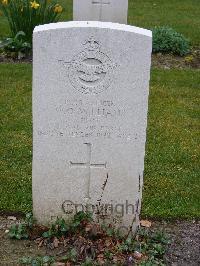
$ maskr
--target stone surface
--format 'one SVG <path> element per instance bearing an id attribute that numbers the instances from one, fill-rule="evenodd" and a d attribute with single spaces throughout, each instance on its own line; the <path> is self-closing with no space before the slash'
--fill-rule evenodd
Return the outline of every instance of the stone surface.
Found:
<path id="1" fill-rule="evenodd" d="M 35 28 L 33 42 L 33 94 L 33 205 L 34 213 L 39 223 L 46 223 L 58 217 L 68 218 L 77 211 L 84 210 L 93 211 L 95 216 L 99 221 L 112 222 L 122 226 L 133 226 L 133 231 L 137 225 L 141 203 L 141 198 L 145 149 L 150 66 L 152 43 L 151 32 L 140 28 L 119 24 L 100 22 L 67 22 L 44 25 Z"/>
<path id="2" fill-rule="evenodd" d="M 113 22 L 118 23 L 127 24 L 128 4 L 128 0 L 78 0 L 74 0 L 73 3 L 73 19 L 77 21 L 100 21 Z"/>

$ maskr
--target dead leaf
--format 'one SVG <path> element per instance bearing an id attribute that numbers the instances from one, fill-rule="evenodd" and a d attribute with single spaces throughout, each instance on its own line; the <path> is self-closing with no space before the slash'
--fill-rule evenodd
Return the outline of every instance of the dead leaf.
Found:
<path id="1" fill-rule="evenodd" d="M 113 262 L 119 265 L 124 265 L 125 259 L 123 256 L 123 255 L 118 254 L 118 255 L 113 256 Z"/>
<path id="2" fill-rule="evenodd" d="M 88 223 L 87 225 L 86 223 L 85 230 L 87 232 L 88 232 L 92 230 L 93 226 L 92 224 Z"/>
<path id="3" fill-rule="evenodd" d="M 42 246 L 44 242 L 44 240 L 41 240 L 39 244 L 38 243 L 38 247 L 42 247 Z"/>
<path id="4" fill-rule="evenodd" d="M 116 263 L 118 262 L 118 258 L 115 254 L 115 256 L 113 256 L 113 262 Z"/>
<path id="5" fill-rule="evenodd" d="M 67 266 L 65 265 L 69 266 L 72 264 L 69 264 L 61 262 L 55 262 L 57 263 L 53 264 L 53 266 Z"/>
<path id="6" fill-rule="evenodd" d="M 147 220 L 141 220 L 140 223 L 141 226 L 144 227 L 150 228 L 151 226 L 151 222 Z"/>
<path id="7" fill-rule="evenodd" d="M 104 265 L 105 263 L 104 255 L 102 254 L 100 254 L 97 256 L 97 260 L 100 265 Z"/>
<path id="8" fill-rule="evenodd" d="M 55 237 L 54 236 L 53 244 L 55 248 L 58 248 L 59 244 L 59 240 Z"/>
<path id="9" fill-rule="evenodd" d="M 113 246 L 113 243 L 111 239 L 106 239 L 105 242 L 105 246 L 108 247 Z"/>

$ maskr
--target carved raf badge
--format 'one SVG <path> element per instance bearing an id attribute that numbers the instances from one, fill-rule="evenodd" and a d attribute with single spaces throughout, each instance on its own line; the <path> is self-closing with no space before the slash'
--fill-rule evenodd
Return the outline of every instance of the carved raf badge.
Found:
<path id="1" fill-rule="evenodd" d="M 64 62 L 64 65 L 68 67 L 68 76 L 72 86 L 80 92 L 86 94 L 96 94 L 100 93 L 104 91 L 111 85 L 113 78 L 113 71 L 116 65 L 112 63 L 111 59 L 104 53 L 100 49 L 100 43 L 93 38 L 95 37 L 91 37 L 83 44 L 85 49 L 77 55 L 75 55 L 71 62 Z"/>

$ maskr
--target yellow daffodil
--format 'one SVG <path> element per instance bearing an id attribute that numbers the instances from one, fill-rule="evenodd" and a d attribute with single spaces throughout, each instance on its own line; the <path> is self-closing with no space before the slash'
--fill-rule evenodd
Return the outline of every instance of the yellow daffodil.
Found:
<path id="1" fill-rule="evenodd" d="M 40 6 L 41 5 L 34 0 L 33 2 L 30 2 L 31 6 L 31 8 L 36 9 L 38 9 Z"/>
<path id="2" fill-rule="evenodd" d="M 5 5 L 9 4 L 8 3 L 8 0 L 2 0 L 2 4 Z"/>
<path id="3" fill-rule="evenodd" d="M 54 12 L 57 13 L 61 13 L 63 10 L 62 6 L 58 4 L 56 4 L 54 8 Z"/>

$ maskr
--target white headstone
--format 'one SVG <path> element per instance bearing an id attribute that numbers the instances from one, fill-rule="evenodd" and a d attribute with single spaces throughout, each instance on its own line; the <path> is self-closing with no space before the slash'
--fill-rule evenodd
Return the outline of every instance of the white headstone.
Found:
<path id="1" fill-rule="evenodd" d="M 33 204 L 34 214 L 40 223 L 46 223 L 58 216 L 67 218 L 75 214 L 75 210 L 94 211 L 96 219 L 103 220 L 125 226 L 133 226 L 133 231 L 137 225 L 141 203 L 146 134 L 148 99 L 152 42 L 151 32 L 140 28 L 118 24 L 99 22 L 66 22 L 35 27 L 33 45 L 34 49 L 33 60 Z"/>
<path id="2" fill-rule="evenodd" d="M 114 22 L 118 23 L 127 24 L 128 4 L 128 0 L 73 0 L 73 19 L 76 21 L 99 21 Z"/>

